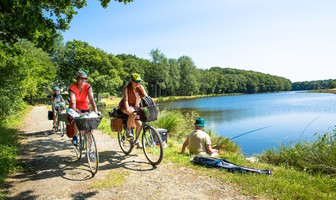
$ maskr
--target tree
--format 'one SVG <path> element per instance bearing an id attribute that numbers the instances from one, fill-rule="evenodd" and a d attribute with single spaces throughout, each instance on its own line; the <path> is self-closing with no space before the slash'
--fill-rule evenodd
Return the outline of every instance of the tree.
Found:
<path id="1" fill-rule="evenodd" d="M 182 56 L 178 58 L 178 62 L 179 62 L 181 68 L 180 91 L 182 95 L 192 95 L 197 93 L 199 88 L 196 78 L 196 67 L 193 62 L 191 58 L 187 56 Z"/>
<path id="2" fill-rule="evenodd" d="M 73 0 L 61 1 L 39 0 L 0 0 L 0 41 L 12 43 L 12 44 L 16 42 L 20 39 L 26 39 L 37 45 L 45 50 L 49 50 L 54 42 L 54 38 L 59 34 L 57 31 L 63 31 L 69 29 L 69 25 L 75 14 L 76 16 L 78 10 L 87 5 L 86 0 Z M 106 8 L 111 0 L 99 0 L 104 8 Z M 134 0 L 116 0 L 114 1 L 122 2 L 126 4 Z"/>
<path id="3" fill-rule="evenodd" d="M 118 88 L 122 85 L 122 81 L 119 75 L 118 69 L 120 69 L 121 65 L 121 61 L 117 58 L 97 48 L 92 47 L 86 42 L 74 40 L 66 43 L 66 45 L 63 57 L 65 58 L 60 61 L 59 68 L 60 68 L 59 73 L 60 72 L 59 76 L 66 87 L 69 87 L 75 80 L 74 76 L 76 72 L 81 69 L 85 70 L 88 74 L 88 82 L 92 85 L 93 91 L 96 95 L 97 99 L 99 99 L 99 94 L 103 92 L 115 93 Z M 113 66 L 111 63 L 112 60 Z"/>
<path id="4" fill-rule="evenodd" d="M 49 55 L 44 52 L 40 49 L 35 47 L 30 42 L 22 40 L 12 45 L 4 44 L 0 42 L 0 95 L 0 120 L 3 120 L 8 115 L 12 114 L 16 111 L 22 109 L 24 105 L 24 98 L 31 100 L 35 96 L 41 95 L 43 91 L 43 86 L 51 84 L 55 76 L 56 71 Z"/>

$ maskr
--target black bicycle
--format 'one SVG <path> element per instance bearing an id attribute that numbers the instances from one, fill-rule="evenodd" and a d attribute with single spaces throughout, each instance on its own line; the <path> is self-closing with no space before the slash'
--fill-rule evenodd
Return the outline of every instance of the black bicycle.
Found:
<path id="1" fill-rule="evenodd" d="M 118 120 L 122 123 L 122 127 L 119 127 L 117 131 L 118 133 L 118 141 L 121 149 L 126 155 L 132 152 L 132 150 L 136 144 L 136 142 L 141 136 L 143 140 L 141 140 L 143 151 L 146 157 L 150 164 L 154 166 L 160 164 L 163 158 L 163 147 L 162 140 L 160 135 L 153 126 L 147 124 L 148 117 L 141 117 L 141 116 L 146 115 L 146 111 L 142 110 L 143 109 L 138 109 L 135 113 L 140 115 L 140 119 L 142 123 L 140 130 L 140 134 L 139 134 L 133 139 L 128 139 L 127 134 L 127 122 L 128 116 L 118 109 L 114 109 L 112 112 L 108 112 L 110 116 Z M 131 134 L 135 135 L 133 128 L 130 128 Z"/>

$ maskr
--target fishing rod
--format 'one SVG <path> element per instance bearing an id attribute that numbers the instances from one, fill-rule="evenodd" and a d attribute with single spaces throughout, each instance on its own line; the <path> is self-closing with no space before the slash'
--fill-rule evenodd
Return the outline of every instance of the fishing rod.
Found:
<path id="1" fill-rule="evenodd" d="M 264 129 L 274 126 L 275 125 L 269 125 L 271 126 L 267 126 L 260 128 L 250 131 L 240 134 L 236 136 L 230 138 L 229 140 L 233 140 L 234 139 L 242 136 L 250 133 L 258 131 Z"/>
<path id="2" fill-rule="evenodd" d="M 246 135 L 250 133 L 258 131 L 264 129 L 274 126 L 275 125 L 269 125 L 271 126 L 267 126 L 253 130 L 243 133 L 233 137 L 229 138 L 229 140 L 232 140 L 236 138 L 241 137 L 241 136 Z M 219 143 L 218 143 L 215 145 L 213 146 L 215 147 L 223 143 L 223 142 Z"/>

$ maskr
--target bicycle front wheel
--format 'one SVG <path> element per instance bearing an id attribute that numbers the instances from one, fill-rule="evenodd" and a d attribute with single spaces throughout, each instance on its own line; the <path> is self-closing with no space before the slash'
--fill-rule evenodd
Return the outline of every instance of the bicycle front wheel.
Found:
<path id="1" fill-rule="evenodd" d="M 150 126 L 147 126 L 143 128 L 142 140 L 143 148 L 144 153 L 149 162 L 153 165 L 159 165 L 163 158 L 163 148 L 161 136 L 159 134 L 154 128 Z"/>
<path id="2" fill-rule="evenodd" d="M 66 132 L 66 124 L 63 120 L 62 122 L 61 120 L 60 125 L 61 137 L 63 137 Z"/>
<path id="3" fill-rule="evenodd" d="M 92 174 L 94 175 L 96 174 L 98 170 L 99 156 L 98 151 L 94 137 L 91 131 L 87 131 L 85 134 L 86 140 L 86 148 L 88 163 Z"/>
<path id="4" fill-rule="evenodd" d="M 81 158 L 84 144 L 83 139 L 83 132 L 81 131 L 79 131 L 78 135 L 77 133 L 78 142 L 76 146 L 75 145 L 75 150 L 78 161 Z"/>
<path id="5" fill-rule="evenodd" d="M 126 135 L 126 130 L 124 129 L 120 132 L 118 132 L 118 142 L 121 149 L 125 154 L 126 155 L 127 155 L 132 151 L 133 145 L 133 141 L 129 140 Z"/>

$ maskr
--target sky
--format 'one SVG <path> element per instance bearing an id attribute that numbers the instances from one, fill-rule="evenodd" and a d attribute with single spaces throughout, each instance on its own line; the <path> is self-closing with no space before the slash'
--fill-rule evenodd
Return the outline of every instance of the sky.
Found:
<path id="1" fill-rule="evenodd" d="M 81 40 L 114 55 L 125 53 L 135 55 L 140 58 L 151 59 L 149 54 L 152 49 L 158 49 L 168 58 L 177 59 L 181 56 L 190 56 L 197 68 L 206 69 L 216 66 L 256 71 L 288 78 L 293 82 L 332 79 L 336 79 L 336 1 L 332 0 L 136 0 L 126 5 L 112 0 L 107 9 L 102 8 L 98 0 L 88 0 L 88 5 L 84 8 L 79 10 L 70 24 L 70 29 L 63 33 L 64 41 Z"/>

